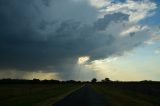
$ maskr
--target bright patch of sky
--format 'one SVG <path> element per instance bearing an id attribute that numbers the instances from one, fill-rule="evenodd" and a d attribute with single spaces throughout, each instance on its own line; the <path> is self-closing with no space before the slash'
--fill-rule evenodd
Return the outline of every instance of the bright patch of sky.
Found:
<path id="1" fill-rule="evenodd" d="M 123 36 L 133 32 L 137 32 L 145 29 L 149 29 L 148 31 L 152 37 L 148 41 L 148 43 L 145 43 L 131 51 L 127 52 L 122 56 L 107 58 L 103 60 L 97 60 L 92 62 L 88 67 L 92 68 L 97 71 L 97 78 L 98 76 L 100 80 L 104 77 L 109 77 L 114 80 L 119 80 L 117 79 L 126 80 L 160 80 L 159 75 L 160 77 L 160 70 L 159 72 L 160 67 L 159 62 L 160 64 L 160 46 L 159 37 L 160 33 L 157 31 L 160 30 L 160 7 L 159 2 L 152 2 L 148 0 L 137 1 L 137 2 L 131 0 L 127 0 L 123 2 L 113 2 L 113 0 L 107 0 L 109 1 L 103 0 L 99 0 L 101 1 L 95 0 L 90 0 L 91 4 L 100 10 L 101 14 L 98 16 L 103 17 L 103 14 L 113 13 L 118 12 L 122 12 L 130 15 L 129 19 L 130 23 L 128 24 L 132 24 L 127 30 L 123 30 L 120 35 Z"/>
<path id="2" fill-rule="evenodd" d="M 160 64 L 160 54 L 155 53 L 155 51 L 159 46 L 160 48 L 160 44 L 158 41 L 157 43 L 152 45 L 146 46 L 143 45 L 143 46 L 137 48 L 130 52 L 124 54 L 126 55 L 123 56 L 110 58 L 102 60 L 98 60 L 93 62 L 89 66 L 89 67 L 94 69 L 97 73 L 97 76 L 99 79 L 100 80 L 106 77 L 108 77 L 113 80 L 119 80 L 130 81 L 149 80 L 160 80 L 159 78 L 160 74 L 160 70 L 159 72 L 160 67 L 159 62 Z"/>

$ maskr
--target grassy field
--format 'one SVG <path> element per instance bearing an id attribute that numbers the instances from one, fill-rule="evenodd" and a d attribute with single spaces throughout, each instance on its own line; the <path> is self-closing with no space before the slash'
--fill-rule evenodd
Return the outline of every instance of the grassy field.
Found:
<path id="1" fill-rule="evenodd" d="M 152 82 L 153 83 L 147 82 L 148 83 L 139 82 L 131 83 L 129 82 L 125 83 L 121 82 L 97 83 L 69 83 L 65 82 L 65 83 L 50 84 L 48 83 L 20 84 L 0 84 L 0 106 L 50 106 L 63 98 L 67 95 L 83 86 L 84 84 L 91 85 L 92 88 L 99 93 L 101 93 L 104 97 L 105 95 L 106 103 L 110 104 L 110 106 L 160 106 L 160 83 Z"/>
<path id="2" fill-rule="evenodd" d="M 65 96 L 71 92 L 72 92 L 78 88 L 82 86 L 82 84 L 1 84 L 0 87 L 0 106 L 47 106 L 52 104 L 61 99 Z"/>
<path id="3" fill-rule="evenodd" d="M 117 86 L 119 85 L 110 86 L 112 85 L 102 84 L 94 84 L 93 87 L 97 92 L 101 93 L 106 96 L 106 101 L 110 103 L 108 104 L 111 104 L 111 106 L 160 106 L 160 94 L 155 92 L 157 92 L 157 89 L 159 93 L 160 89 L 157 88 L 153 86 L 148 87 L 144 84 L 145 85 L 139 85 L 141 86 L 137 87 L 137 84 L 125 85 Z"/>

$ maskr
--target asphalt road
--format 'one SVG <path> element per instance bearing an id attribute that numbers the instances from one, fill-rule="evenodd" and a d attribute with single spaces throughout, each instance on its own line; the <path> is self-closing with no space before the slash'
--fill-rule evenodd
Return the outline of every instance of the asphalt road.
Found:
<path id="1" fill-rule="evenodd" d="M 92 85 L 85 85 L 85 86 L 76 91 L 65 97 L 65 98 L 58 102 L 53 105 L 54 106 L 110 106 L 107 103 L 107 102 L 103 95 L 100 94 L 95 91 L 94 90 L 91 86 Z"/>

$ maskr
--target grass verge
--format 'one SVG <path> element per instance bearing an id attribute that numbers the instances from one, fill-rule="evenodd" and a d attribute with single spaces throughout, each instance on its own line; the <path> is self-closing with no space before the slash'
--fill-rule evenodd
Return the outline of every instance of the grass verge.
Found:
<path id="1" fill-rule="evenodd" d="M 55 103 L 57 101 L 65 96 L 74 90 L 80 87 L 82 85 L 78 84 L 48 84 L 40 85 L 42 84 L 37 84 L 25 85 L 27 84 L 16 85 L 10 84 L 12 85 L 0 85 L 0 106 L 37 106 L 48 106 Z"/>
<path id="2" fill-rule="evenodd" d="M 160 102 L 159 101 L 160 97 L 156 97 L 149 95 L 144 94 L 140 92 L 135 92 L 135 91 L 117 88 L 101 85 L 93 85 L 93 88 L 98 92 L 104 94 L 107 100 L 111 105 L 112 106 L 160 106 Z"/>

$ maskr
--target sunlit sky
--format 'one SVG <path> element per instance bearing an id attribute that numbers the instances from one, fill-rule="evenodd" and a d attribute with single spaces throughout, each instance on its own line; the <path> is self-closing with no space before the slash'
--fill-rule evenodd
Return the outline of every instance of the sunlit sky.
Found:
<path id="1" fill-rule="evenodd" d="M 0 78 L 7 78 L 30 79 L 37 78 L 41 79 L 76 80 L 90 80 L 94 78 L 101 80 L 107 77 L 113 80 L 131 81 L 150 80 L 156 80 L 160 81 L 160 6 L 159 0 L 31 0 L 0 0 L 0 74 Z"/>

